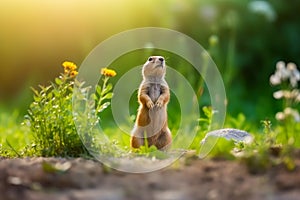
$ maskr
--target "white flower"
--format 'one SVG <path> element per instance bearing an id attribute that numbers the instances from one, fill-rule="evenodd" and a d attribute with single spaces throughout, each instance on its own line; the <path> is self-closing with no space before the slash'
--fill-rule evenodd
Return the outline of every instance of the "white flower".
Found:
<path id="1" fill-rule="evenodd" d="M 284 95 L 284 91 L 280 90 L 278 91 L 277 91 L 273 93 L 273 97 L 276 99 L 281 99 Z"/>
<path id="2" fill-rule="evenodd" d="M 276 68 L 277 70 L 281 70 L 285 68 L 285 63 L 282 61 L 278 61 L 276 64 Z"/>
<path id="3" fill-rule="evenodd" d="M 295 100 L 297 100 L 297 99 L 299 96 L 299 90 L 297 89 L 293 89 L 291 92 L 291 98 Z"/>
<path id="4" fill-rule="evenodd" d="M 270 79 L 270 83 L 273 85 L 277 85 L 281 84 L 281 80 L 279 76 L 275 75 L 271 75 Z"/>
<path id="5" fill-rule="evenodd" d="M 300 122 L 300 116 L 298 110 L 288 107 L 286 109 L 285 107 L 284 113 L 286 117 L 289 116 L 293 117 L 296 122 Z"/>
<path id="6" fill-rule="evenodd" d="M 278 85 L 282 83 L 284 81 L 289 80 L 290 84 L 293 88 L 296 88 L 298 84 L 298 81 L 300 81 L 300 73 L 297 67 L 294 63 L 288 63 L 286 66 L 285 63 L 282 61 L 278 61 L 276 64 L 276 70 L 274 74 L 270 76 L 270 83 L 273 85 Z"/>
<path id="7" fill-rule="evenodd" d="M 283 121 L 285 118 L 285 116 L 283 112 L 278 112 L 277 114 L 276 112 L 275 118 L 279 121 Z"/>
<path id="8" fill-rule="evenodd" d="M 286 90 L 280 90 L 273 93 L 273 96 L 275 99 L 279 99 L 283 98 L 288 99 L 292 99 L 297 100 L 295 99 L 300 98 L 299 96 L 298 98 L 299 94 L 299 90 L 297 89 L 293 89 L 292 91 Z"/>
<path id="9" fill-rule="evenodd" d="M 297 66 L 293 63 L 288 63 L 287 65 L 287 69 L 290 73 L 290 82 L 292 87 L 297 87 L 298 83 L 298 82 L 300 79 L 300 73 L 297 68 Z"/>
<path id="10" fill-rule="evenodd" d="M 276 113 L 275 117 L 278 121 L 282 121 L 289 117 L 292 117 L 293 118 L 295 122 L 300 122 L 300 115 L 298 111 L 299 110 L 294 109 L 290 107 L 286 107 L 288 108 L 285 108 L 283 112 L 280 112 Z"/>
<path id="11" fill-rule="evenodd" d="M 286 69 L 285 64 L 283 61 L 280 61 L 276 63 L 276 70 L 275 75 L 279 76 L 283 81 L 288 79 L 290 76 L 290 71 Z"/>
<path id="12" fill-rule="evenodd" d="M 288 107 L 284 109 L 284 114 L 287 115 L 292 115 L 293 111 L 293 109 L 289 107 Z"/>

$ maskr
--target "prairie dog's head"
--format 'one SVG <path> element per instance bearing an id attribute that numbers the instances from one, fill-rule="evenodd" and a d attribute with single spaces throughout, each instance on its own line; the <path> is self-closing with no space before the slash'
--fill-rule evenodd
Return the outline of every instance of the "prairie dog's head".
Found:
<path id="1" fill-rule="evenodd" d="M 165 61 L 164 57 L 160 56 L 150 56 L 144 65 L 142 70 L 143 76 L 145 79 L 154 80 L 158 80 L 164 78 L 166 71 Z"/>

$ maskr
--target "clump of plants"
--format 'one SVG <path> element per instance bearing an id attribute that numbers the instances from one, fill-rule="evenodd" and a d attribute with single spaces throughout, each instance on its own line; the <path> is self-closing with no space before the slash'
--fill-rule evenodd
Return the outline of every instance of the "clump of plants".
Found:
<path id="1" fill-rule="evenodd" d="M 214 149 L 210 152 L 210 156 L 231 159 L 235 157 L 246 163 L 250 172 L 255 173 L 265 172 L 267 170 L 272 166 L 281 165 L 285 166 L 288 170 L 292 170 L 296 167 L 294 158 L 296 149 L 300 146 L 298 133 L 300 132 L 300 116 L 297 107 L 300 100 L 300 92 L 298 88 L 298 82 L 300 79 L 300 73 L 294 63 L 288 63 L 287 65 L 281 61 L 277 63 L 275 73 L 270 78 L 271 85 L 279 88 L 272 96 L 277 100 L 282 100 L 283 104 L 283 110 L 276 113 L 275 118 L 277 121 L 276 125 L 273 129 L 271 121 L 266 119 L 262 121 L 263 131 L 258 131 L 252 132 L 252 137 L 250 141 L 247 140 L 243 141 L 225 140 L 225 135 L 221 135 Z M 247 125 L 245 116 L 241 114 L 237 118 L 227 117 L 226 124 L 227 126 L 243 130 L 248 129 L 245 125 Z M 205 117 L 200 119 L 200 124 L 202 128 L 201 134 L 209 129 L 211 116 L 213 115 L 212 110 L 205 107 L 203 109 Z M 251 130 L 254 131 L 253 127 Z"/>
<path id="2" fill-rule="evenodd" d="M 264 172 L 269 168 L 275 164 L 276 164 L 275 160 L 278 156 L 280 151 L 280 148 L 273 152 L 272 151 L 271 149 L 275 148 L 275 142 L 274 133 L 271 129 L 271 123 L 269 120 L 265 120 L 261 122 L 264 127 L 264 130 L 262 134 L 257 134 L 254 139 L 252 143 L 249 144 L 239 143 L 236 146 L 232 151 L 232 154 L 236 157 L 241 159 L 241 161 L 245 162 L 248 167 L 249 171 L 253 173 L 257 173 Z"/>
<path id="3" fill-rule="evenodd" d="M 62 64 L 64 71 L 54 82 L 51 82 L 49 86 L 39 86 L 39 90 L 32 88 L 34 94 L 33 98 L 34 100 L 30 106 L 24 123 L 29 126 L 33 135 L 33 143 L 32 147 L 34 150 L 36 155 L 47 156 L 78 156 L 88 153 L 85 148 L 78 134 L 77 134 L 72 111 L 72 102 L 73 90 L 75 83 L 81 87 L 85 84 L 74 79 L 78 73 L 76 64 L 67 61 Z M 109 102 L 104 102 L 112 97 L 111 88 L 112 90 L 112 85 L 108 83 L 109 77 L 112 77 L 116 75 L 115 71 L 106 68 L 101 71 L 105 78 L 102 86 L 98 85 L 96 88 L 95 109 L 97 113 L 99 113 L 109 106 Z"/>
<path id="4" fill-rule="evenodd" d="M 278 124 L 273 130 L 271 127 L 271 120 L 266 120 L 262 121 L 264 128 L 263 134 L 257 134 L 253 142 L 249 145 L 239 144 L 235 149 L 234 154 L 239 157 L 245 162 L 246 162 L 251 172 L 257 173 L 258 172 L 262 172 L 275 165 L 283 164 L 288 170 L 292 170 L 295 168 L 294 153 L 296 148 L 299 148 L 300 144 L 298 140 L 298 134 L 300 130 L 299 121 L 300 123 L 300 117 L 297 106 L 300 101 L 300 92 L 298 88 L 298 82 L 300 79 L 300 73 L 294 63 L 288 63 L 287 66 L 284 62 L 280 61 L 276 64 L 276 71 L 270 78 L 270 84 L 280 88 L 273 93 L 273 97 L 278 100 L 282 100 L 283 104 L 283 110 L 276 113 L 275 117 L 278 123 Z"/>
<path id="5" fill-rule="evenodd" d="M 300 79 L 300 73 L 297 68 L 297 67 L 294 63 L 290 63 L 286 64 L 282 61 L 279 61 L 276 66 L 276 70 L 274 74 L 270 78 L 270 83 L 274 86 L 279 87 L 279 89 L 273 93 L 273 97 L 278 100 L 282 100 L 282 111 L 277 112 L 275 117 L 281 126 L 275 131 L 285 133 L 283 134 L 278 134 L 278 139 L 287 143 L 292 139 L 296 146 L 300 147 L 300 143 L 299 139 L 298 134 L 300 130 L 300 115 L 298 109 L 298 105 L 300 101 L 300 91 L 298 88 L 298 82 Z"/>

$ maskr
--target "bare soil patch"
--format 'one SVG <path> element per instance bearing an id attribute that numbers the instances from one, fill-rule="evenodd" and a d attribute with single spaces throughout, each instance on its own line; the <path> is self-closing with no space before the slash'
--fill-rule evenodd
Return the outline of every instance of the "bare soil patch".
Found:
<path id="1" fill-rule="evenodd" d="M 42 199 L 75 200 L 80 199 L 91 200 L 102 199 L 106 200 L 133 199 L 160 199 L 165 200 L 170 199 L 174 200 L 181 199 L 191 200 L 194 199 L 229 199 L 233 200 L 238 199 L 281 199 L 288 200 L 299 199 L 300 193 L 300 160 L 296 161 L 297 166 L 295 170 L 290 172 L 281 166 L 273 168 L 267 172 L 262 174 L 251 174 L 245 165 L 235 161 L 215 160 L 194 160 L 188 165 L 179 162 L 175 165 L 155 172 L 143 174 L 134 174 L 124 173 L 108 169 L 98 162 L 81 158 L 70 159 L 62 158 L 40 158 L 4 159 L 0 159 L 0 199 L 10 200 L 17 199 Z M 57 167 L 52 170 L 51 166 Z"/>

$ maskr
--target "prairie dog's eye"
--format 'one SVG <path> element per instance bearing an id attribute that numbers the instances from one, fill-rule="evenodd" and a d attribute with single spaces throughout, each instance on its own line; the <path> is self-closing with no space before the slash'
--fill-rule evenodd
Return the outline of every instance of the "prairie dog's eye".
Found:
<path id="1" fill-rule="evenodd" d="M 162 63 L 164 60 L 164 58 L 160 57 L 159 59 Z"/>
<path id="2" fill-rule="evenodd" d="M 151 56 L 148 60 L 148 61 L 152 61 L 153 59 Z"/>

